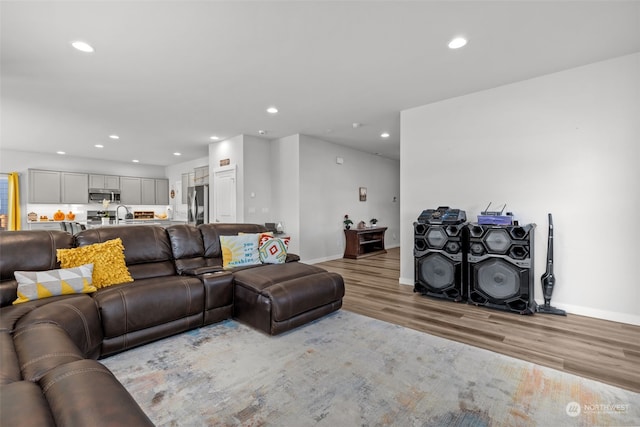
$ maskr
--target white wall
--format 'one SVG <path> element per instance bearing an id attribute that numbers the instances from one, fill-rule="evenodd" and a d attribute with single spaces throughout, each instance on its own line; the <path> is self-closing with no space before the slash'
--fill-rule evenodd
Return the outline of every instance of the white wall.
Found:
<path id="1" fill-rule="evenodd" d="M 640 232 L 633 219 L 640 209 L 640 166 L 640 54 L 634 54 L 404 111 L 401 115 L 401 283 L 413 284 L 413 223 L 423 209 L 446 205 L 465 209 L 471 221 L 490 202 L 506 205 L 522 223 L 537 223 L 535 257 L 535 290 L 538 301 L 543 301 L 539 278 L 545 269 L 548 212 L 553 214 L 554 224 L 556 286 L 551 304 L 570 312 L 640 325 L 640 288 L 638 284 L 638 268 Z"/>
<path id="2" fill-rule="evenodd" d="M 271 193 L 271 177 L 272 171 L 278 167 L 271 163 L 271 148 L 270 141 L 261 138 L 244 135 L 244 222 L 249 223 L 264 224 L 273 220 L 271 209 L 272 198 Z"/>
<path id="3" fill-rule="evenodd" d="M 273 166 L 271 178 L 272 198 L 271 210 L 273 221 L 282 221 L 285 233 L 291 237 L 289 249 L 293 253 L 300 254 L 300 164 L 299 135 L 294 135 L 271 141 L 271 162 Z"/>
<path id="4" fill-rule="evenodd" d="M 301 257 L 304 261 L 313 262 L 342 257 L 344 250 L 343 216 L 347 213 L 356 224 L 361 220 L 367 222 L 374 217 L 379 220 L 378 225 L 388 227 L 385 239 L 386 247 L 399 246 L 399 221 L 400 205 L 398 199 L 400 188 L 399 178 L 400 174 L 399 162 L 349 148 L 304 135 L 300 135 L 300 221 Z M 359 187 L 367 187 L 367 202 L 359 201 Z M 336 164 L 337 156 L 344 160 L 344 164 Z"/>

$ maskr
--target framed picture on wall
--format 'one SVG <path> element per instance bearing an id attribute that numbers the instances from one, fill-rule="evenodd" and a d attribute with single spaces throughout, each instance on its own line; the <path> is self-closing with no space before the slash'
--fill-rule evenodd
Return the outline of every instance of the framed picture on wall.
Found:
<path id="1" fill-rule="evenodd" d="M 359 190 L 359 200 L 362 201 L 366 201 L 367 199 L 367 188 L 365 187 L 360 187 Z"/>

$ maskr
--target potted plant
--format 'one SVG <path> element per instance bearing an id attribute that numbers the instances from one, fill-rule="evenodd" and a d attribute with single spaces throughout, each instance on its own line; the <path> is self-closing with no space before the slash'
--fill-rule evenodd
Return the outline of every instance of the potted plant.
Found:
<path id="1" fill-rule="evenodd" d="M 109 225 L 110 221 L 109 216 L 108 209 L 110 202 L 109 200 L 105 199 L 104 198 L 102 202 L 103 210 L 103 215 L 101 219 L 103 225 Z"/>
<path id="2" fill-rule="evenodd" d="M 344 217 L 343 224 L 344 222 L 345 229 L 349 230 L 351 226 L 353 223 L 353 221 L 349 218 L 348 214 L 345 214 Z"/>
<path id="3" fill-rule="evenodd" d="M 370 221 L 372 227 L 375 227 L 378 221 L 376 218 L 372 218 Z"/>

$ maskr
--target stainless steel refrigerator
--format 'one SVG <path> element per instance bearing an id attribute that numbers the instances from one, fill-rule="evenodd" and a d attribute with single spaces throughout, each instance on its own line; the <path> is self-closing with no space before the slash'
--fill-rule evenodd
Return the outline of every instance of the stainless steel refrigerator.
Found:
<path id="1" fill-rule="evenodd" d="M 196 225 L 207 223 L 209 222 L 209 185 L 199 185 L 192 187 L 188 187 L 188 220 L 189 224 Z"/>

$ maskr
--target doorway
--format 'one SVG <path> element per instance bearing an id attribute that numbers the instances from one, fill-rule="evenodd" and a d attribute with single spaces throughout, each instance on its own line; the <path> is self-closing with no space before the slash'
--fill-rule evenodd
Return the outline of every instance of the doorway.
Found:
<path id="1" fill-rule="evenodd" d="M 233 223 L 237 222 L 236 207 L 236 164 L 230 166 L 221 168 L 214 171 L 213 184 L 213 196 L 214 205 L 213 210 L 214 214 L 212 222 L 221 223 Z"/>

